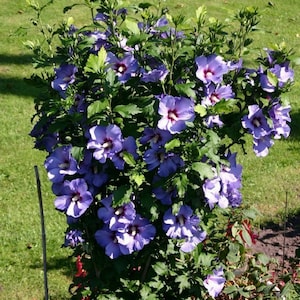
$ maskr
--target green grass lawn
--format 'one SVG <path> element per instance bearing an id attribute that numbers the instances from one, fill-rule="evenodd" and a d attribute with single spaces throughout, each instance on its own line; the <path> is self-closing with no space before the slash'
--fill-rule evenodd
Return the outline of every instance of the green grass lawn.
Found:
<path id="1" fill-rule="evenodd" d="M 36 32 L 30 23 L 32 12 L 26 8 L 25 0 L 10 1 L 0 0 L 1 7 L 0 14 L 0 129 L 0 201 L 1 205 L 0 218 L 0 299 L 43 299 L 43 281 L 41 236 L 38 201 L 33 166 L 37 165 L 40 171 L 43 189 L 47 242 L 49 292 L 52 299 L 67 299 L 70 276 L 74 267 L 68 256 L 71 252 L 60 248 L 64 237 L 65 217 L 54 210 L 52 193 L 42 164 L 46 155 L 33 149 L 33 141 L 28 135 L 32 127 L 30 119 L 34 112 L 33 101 L 36 92 L 22 80 L 33 72 L 31 64 L 31 53 L 21 44 L 28 39 L 34 40 Z M 281 215 L 287 194 L 289 210 L 296 212 L 300 207 L 299 199 L 300 189 L 297 184 L 300 177 L 300 132 L 299 128 L 300 114 L 299 94 L 300 84 L 299 77 L 300 73 L 299 66 L 295 66 L 296 81 L 292 92 L 288 95 L 292 106 L 292 135 L 288 140 L 276 142 L 267 158 L 257 159 L 252 152 L 251 143 L 247 146 L 248 155 L 238 157 L 244 167 L 243 184 L 244 203 L 255 206 L 266 218 L 275 218 Z M 259 29 L 253 36 L 255 40 L 254 51 L 257 55 L 261 48 L 283 42 L 296 50 L 295 57 L 300 57 L 300 13 L 298 0 L 273 0 L 271 6 L 265 0 L 239 1 L 232 0 L 198 1 L 169 1 L 172 12 L 192 15 L 199 4 L 207 5 L 208 15 L 224 20 L 228 19 L 227 25 L 231 26 L 230 20 L 236 10 L 250 4 L 259 7 L 261 18 Z M 46 22 L 53 24 L 63 19 L 62 8 L 77 1 L 59 0 L 51 7 L 44 17 Z M 80 22 L 88 11 L 77 8 L 74 20 Z"/>

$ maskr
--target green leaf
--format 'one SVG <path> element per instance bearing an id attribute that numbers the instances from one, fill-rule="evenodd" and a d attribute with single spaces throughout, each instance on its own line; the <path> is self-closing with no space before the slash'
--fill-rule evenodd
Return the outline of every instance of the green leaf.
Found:
<path id="1" fill-rule="evenodd" d="M 213 172 L 212 166 L 205 163 L 199 162 L 194 162 L 191 166 L 192 170 L 197 171 L 195 172 L 199 173 L 201 179 L 204 180 L 206 178 L 210 179 L 214 177 L 215 175 L 214 170 Z"/>
<path id="2" fill-rule="evenodd" d="M 148 2 L 141 2 L 143 3 L 139 3 L 138 7 L 144 9 L 146 9 L 152 6 L 154 6 L 154 5 Z"/>
<path id="3" fill-rule="evenodd" d="M 104 47 L 103 47 L 98 51 L 98 55 L 92 54 L 91 53 L 84 68 L 84 72 L 89 73 L 94 73 L 99 74 L 104 68 L 107 55 L 107 53 Z"/>
<path id="4" fill-rule="evenodd" d="M 126 45 L 127 44 L 129 46 L 133 46 L 138 44 L 142 44 L 140 43 L 147 41 L 148 37 L 149 37 L 148 35 L 144 33 L 140 33 L 140 34 L 131 35 L 127 41 Z"/>
<path id="5" fill-rule="evenodd" d="M 227 258 L 227 260 L 231 263 L 235 263 L 239 262 L 240 258 L 239 247 L 239 245 L 235 243 L 230 243 L 229 247 L 229 251 L 226 258 Z"/>
<path id="6" fill-rule="evenodd" d="M 194 90 L 192 88 L 196 87 L 195 86 L 195 83 L 186 83 L 182 84 L 177 84 L 176 83 L 175 88 L 179 94 L 182 94 L 194 99 L 196 99 L 196 94 Z"/>
<path id="7" fill-rule="evenodd" d="M 173 179 L 173 183 L 177 189 L 178 195 L 181 198 L 183 198 L 186 192 L 188 185 L 189 181 L 187 175 L 185 173 L 181 173 L 183 174 L 180 174 L 176 177 Z"/>
<path id="8" fill-rule="evenodd" d="M 153 278 L 154 279 L 149 282 L 149 286 L 153 288 L 154 290 L 158 291 L 162 289 L 165 285 L 164 281 L 160 280 L 159 277 L 160 276 L 157 276 Z"/>
<path id="9" fill-rule="evenodd" d="M 104 100 L 99 100 L 92 103 L 88 106 L 87 111 L 87 117 L 90 118 L 95 115 L 98 114 L 102 113 L 103 111 L 108 109 L 109 105 L 109 103 L 107 99 L 102 99 Z"/>
<path id="10" fill-rule="evenodd" d="M 153 266 L 153 268 L 156 274 L 160 276 L 162 276 L 168 274 L 168 269 L 167 265 L 163 262 L 157 261 L 159 262 L 156 262 Z"/>
<path id="11" fill-rule="evenodd" d="M 241 232 L 242 237 L 242 241 L 248 245 L 249 246 L 253 245 L 252 244 L 252 239 L 248 231 L 245 227 L 246 226 L 241 227 L 243 228 Z"/>
<path id="12" fill-rule="evenodd" d="M 201 116 L 199 117 L 204 117 L 207 113 L 206 108 L 203 106 L 199 104 L 197 104 L 194 108 L 195 112 Z"/>
<path id="13" fill-rule="evenodd" d="M 172 140 L 165 144 L 165 147 L 166 151 L 169 151 L 177 147 L 180 147 L 181 144 L 179 139 L 172 139 Z"/>
<path id="14" fill-rule="evenodd" d="M 258 214 L 258 212 L 254 209 L 245 209 L 244 211 L 243 209 L 243 214 L 245 217 L 253 220 L 256 219 L 256 218 Z"/>
<path id="15" fill-rule="evenodd" d="M 246 291 L 242 288 L 241 288 L 238 290 L 240 294 L 241 295 L 247 299 L 250 297 L 250 292 Z"/>
<path id="16" fill-rule="evenodd" d="M 156 295 L 152 293 L 152 291 L 150 287 L 144 284 L 141 290 L 140 289 L 140 293 L 141 299 L 157 300 L 158 299 Z"/>
<path id="17" fill-rule="evenodd" d="M 234 99 L 222 99 L 222 100 L 215 104 L 212 109 L 215 114 L 225 114 L 229 113 L 234 112 L 237 108 L 236 104 L 238 101 Z"/>
<path id="18" fill-rule="evenodd" d="M 278 80 L 277 76 L 269 70 L 267 72 L 267 76 L 269 83 L 275 87 L 277 86 Z"/>
<path id="19" fill-rule="evenodd" d="M 83 158 L 84 147 L 82 147 L 72 146 L 71 153 L 74 158 L 75 158 L 77 162 L 80 162 Z"/>
<path id="20" fill-rule="evenodd" d="M 132 180 L 138 185 L 136 186 L 141 186 L 145 180 L 145 176 L 142 174 L 137 173 L 133 173 L 131 176 L 131 180 Z"/>
<path id="21" fill-rule="evenodd" d="M 240 231 L 240 229 L 237 222 L 236 222 L 232 225 L 231 229 L 231 233 L 234 238 L 237 238 L 238 234 Z"/>
<path id="22" fill-rule="evenodd" d="M 283 290 L 281 291 L 281 295 L 282 297 L 280 298 L 284 299 L 284 296 L 288 296 L 288 295 L 292 296 L 292 292 L 293 292 L 295 293 L 293 293 L 295 298 L 288 298 L 291 299 L 295 299 L 299 297 L 299 296 L 298 292 L 296 297 L 295 292 L 295 289 L 293 283 L 290 282 L 292 281 L 288 281 L 284 286 Z"/>
<path id="23" fill-rule="evenodd" d="M 127 164 L 132 167 L 135 166 L 136 162 L 132 154 L 129 153 L 125 151 L 123 152 L 122 153 L 122 157 Z"/>
<path id="24" fill-rule="evenodd" d="M 126 20 L 124 22 L 125 27 L 131 32 L 135 35 L 136 35 L 140 34 L 140 30 L 137 23 L 135 21 L 131 20 L 128 18 L 126 18 Z"/>
<path id="25" fill-rule="evenodd" d="M 179 283 L 179 292 L 182 293 L 184 289 L 189 289 L 191 285 L 189 281 L 188 282 L 188 278 L 187 275 L 180 275 L 176 277 L 175 282 Z"/>
<path id="26" fill-rule="evenodd" d="M 234 285 L 230 285 L 232 286 L 228 286 L 224 288 L 223 292 L 226 294 L 231 294 L 237 291 L 237 287 Z"/>
<path id="27" fill-rule="evenodd" d="M 270 259 L 266 254 L 262 253 L 258 253 L 257 256 L 258 261 L 264 265 L 267 265 L 270 261 Z"/>
<path id="28" fill-rule="evenodd" d="M 197 20 L 201 20 L 206 14 L 207 12 L 206 7 L 202 5 L 203 6 L 198 7 L 196 11 L 196 16 Z"/>
<path id="29" fill-rule="evenodd" d="M 214 255 L 211 253 L 200 253 L 199 257 L 198 258 L 197 264 L 205 267 L 210 267 L 212 265 L 212 261 L 215 260 L 215 255 Z"/>
<path id="30" fill-rule="evenodd" d="M 117 207 L 129 202 L 130 202 L 131 199 L 132 189 L 130 186 L 126 185 L 123 185 L 119 187 L 113 193 L 113 206 L 115 206 Z"/>
<path id="31" fill-rule="evenodd" d="M 128 104 L 126 105 L 118 105 L 112 110 L 115 112 L 119 114 L 124 118 L 129 118 L 133 115 L 141 113 L 141 109 L 135 104 Z"/>

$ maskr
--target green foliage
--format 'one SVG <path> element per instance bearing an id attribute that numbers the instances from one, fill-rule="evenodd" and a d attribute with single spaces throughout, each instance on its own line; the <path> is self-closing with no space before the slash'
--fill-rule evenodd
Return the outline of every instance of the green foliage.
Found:
<path id="1" fill-rule="evenodd" d="M 40 228 L 37 204 L 35 200 L 36 193 L 32 169 L 33 164 L 43 165 L 44 154 L 32 149 L 32 142 L 26 134 L 32 129 L 28 121 L 34 112 L 31 99 L 36 93 L 36 89 L 26 84 L 22 77 L 30 77 L 32 70 L 30 63 L 31 51 L 21 46 L 25 39 L 30 39 L 34 44 L 40 36 L 36 31 L 36 26 L 27 25 L 29 19 L 36 17 L 19 1 L 0 1 L 3 5 L 0 14 L 4 25 L 0 29 L 2 38 L 1 51 L 1 125 L 1 157 L 0 184 L 2 192 L 1 238 L 2 242 L 0 247 L 1 257 L 0 279 L 1 288 L 0 299 L 43 299 Z M 293 123 L 293 138 L 287 142 L 278 140 L 271 155 L 258 163 L 256 158 L 251 155 L 251 149 L 246 146 L 249 155 L 240 158 L 244 167 L 243 190 L 244 202 L 257 206 L 265 218 L 276 218 L 278 211 L 283 207 L 282 200 L 285 196 L 285 190 L 289 191 L 289 208 L 297 208 L 298 149 L 297 134 L 297 117 Z M 53 198 L 45 174 L 40 167 L 46 216 L 49 291 L 52 299 L 67 299 L 67 286 L 70 281 L 70 276 L 75 273 L 73 262 L 64 248 L 60 249 L 63 239 L 63 232 L 65 228 L 65 218 L 53 210 Z M 299 56 L 299 45 L 297 19 L 297 3 L 293 1 L 274 1 L 272 8 L 261 1 L 253 0 L 251 4 L 259 7 L 261 23 L 253 35 L 254 45 L 250 53 L 256 55 L 257 49 L 283 40 L 295 49 L 294 57 Z M 232 13 L 242 7 L 243 3 L 236 1 L 228 2 L 218 1 L 203 1 L 209 14 L 230 23 Z M 63 5 L 73 6 L 71 1 L 60 0 L 43 10 L 43 22 L 48 23 L 54 28 L 60 19 L 65 19 L 67 24 L 68 15 L 62 16 Z M 169 0 L 168 5 L 176 13 L 180 10 L 187 18 L 195 14 L 196 9 L 199 4 L 192 1 L 181 3 Z M 73 15 L 76 24 L 82 24 L 90 14 L 89 7 L 74 6 L 73 10 L 67 11 Z M 298 109 L 298 99 L 297 92 L 299 85 L 296 81 L 295 86 L 287 98 L 293 104 L 295 116 Z M 288 19 L 290 26 L 282 26 Z M 40 81 L 45 92 L 44 82 Z M 299 67 L 295 68 L 297 75 Z M 111 299 L 112 295 L 105 298 Z"/>
<path id="2" fill-rule="evenodd" d="M 252 72 L 238 66 L 237 60 L 247 53 L 247 48 L 253 41 L 247 36 L 254 31 L 258 22 L 258 13 L 256 8 L 249 7 L 239 11 L 235 18 L 240 27 L 231 31 L 216 18 L 208 18 L 204 6 L 196 10 L 196 24 L 188 24 L 183 16 L 172 16 L 164 9 L 147 4 L 131 5 L 124 10 L 120 1 L 103 1 L 96 6 L 95 1 L 85 1 L 84 5 L 91 9 L 92 17 L 96 16 L 96 7 L 101 14 L 79 29 L 74 29 L 71 18 L 56 30 L 42 24 L 40 17 L 42 10 L 38 5 L 31 5 L 36 12 L 40 30 L 44 37 L 45 45 L 28 42 L 36 57 L 36 66 L 46 68 L 52 64 L 56 66 L 55 72 L 39 79 L 50 83 L 48 91 L 36 99 L 36 112 L 37 126 L 42 132 L 36 137 L 42 148 L 48 148 L 43 143 L 50 134 L 57 134 L 57 143 L 51 147 L 58 148 L 63 145 L 75 146 L 73 153 L 79 165 L 83 163 L 84 147 L 89 141 L 90 128 L 105 128 L 111 124 L 122 131 L 124 148 L 117 153 L 100 159 L 94 154 L 91 167 L 100 166 L 108 173 L 109 181 L 95 188 L 92 183 L 87 182 L 95 200 L 75 224 L 70 224 L 68 230 L 76 228 L 83 232 L 85 240 L 74 249 L 74 256 L 81 257 L 85 272 L 75 276 L 72 286 L 74 299 L 90 296 L 101 300 L 109 296 L 125 299 L 141 296 L 151 299 L 192 298 L 198 299 L 208 297 L 204 279 L 217 270 L 226 270 L 228 277 L 224 293 L 233 298 L 239 296 L 248 298 L 258 294 L 257 288 L 266 285 L 267 276 L 263 281 L 249 279 L 253 267 L 260 277 L 265 270 L 259 266 L 267 264 L 263 256 L 258 257 L 258 268 L 254 258 L 248 263 L 246 253 L 254 238 L 249 221 L 252 213 L 245 214 L 227 199 L 228 204 L 222 204 L 209 199 L 203 186 L 211 180 L 225 180 L 218 177 L 221 172 L 237 168 L 234 162 L 228 162 L 232 145 L 243 145 L 245 133 L 239 120 L 246 115 L 249 105 L 260 105 L 265 113 L 272 107 L 260 81 L 260 72 L 265 72 L 278 96 L 289 89 L 289 82 L 282 88 L 273 73 L 268 70 L 273 63 L 265 64 L 266 70 Z M 99 217 L 98 209 L 104 209 L 101 200 L 106 198 L 112 194 L 112 210 L 116 209 L 118 216 L 129 202 L 134 201 L 136 212 L 152 221 L 157 235 L 145 241 L 141 236 L 136 249 L 126 253 L 123 247 L 128 247 L 125 240 L 119 241 L 119 228 L 113 231 L 113 243 L 104 246 L 98 233 L 108 226 L 109 230 L 116 220 L 108 221 Z M 212 99 L 210 106 L 203 102 L 209 88 L 221 82 L 212 80 L 210 86 L 195 73 L 197 66 L 195 60 L 215 56 L 221 59 L 228 69 L 223 79 L 232 89 L 232 99 Z M 195 115 L 184 123 L 183 129 L 161 128 L 161 104 L 166 96 L 183 101 L 187 99 L 195 106 Z M 170 210 L 182 228 L 187 220 L 178 214 L 182 207 L 190 207 L 201 222 L 192 236 L 171 236 L 161 223 Z M 157 127 L 169 131 L 172 135 L 170 140 L 157 148 L 150 148 L 141 141 L 143 130 Z M 176 193 L 168 211 L 151 187 L 161 187 L 167 191 L 175 189 Z M 245 264 L 250 268 L 240 283 L 233 270 Z M 209 116 L 222 118 L 227 126 L 208 125 Z M 137 225 L 126 226 L 124 234 L 135 236 L 140 233 Z M 126 138 L 133 138 L 136 144 L 136 152 L 125 148 Z M 176 110 L 168 112 L 168 119 L 180 120 Z M 106 139 L 103 152 L 114 143 L 114 139 Z M 219 196 L 228 189 L 230 197 L 237 191 L 222 187 Z M 116 281 L 111 280 L 112 274 L 106 271 L 111 268 L 116 272 Z M 140 65 L 128 76 L 127 72 L 135 63 Z M 73 68 L 73 73 L 65 75 L 63 68 Z M 94 141 L 89 149 L 101 146 L 99 141 Z M 65 177 L 71 180 L 79 179 L 77 174 Z M 206 71 L 205 76 L 214 76 L 213 71 Z M 80 173 L 79 178 L 85 181 L 85 173 Z M 117 165 L 116 160 L 121 160 L 125 165 Z M 152 59 L 160 65 L 152 67 Z M 120 253 L 111 249 L 120 246 Z M 109 261 L 106 255 L 113 259 L 118 255 L 115 261 Z M 129 256 L 119 258 L 121 252 Z M 150 157 L 155 149 L 156 157 Z M 69 12 L 73 5 L 64 9 Z M 288 58 L 281 49 L 282 57 Z M 157 142 L 156 135 L 151 141 Z M 239 176 L 232 171 L 231 176 Z M 183 247 L 193 247 L 189 251 Z"/>

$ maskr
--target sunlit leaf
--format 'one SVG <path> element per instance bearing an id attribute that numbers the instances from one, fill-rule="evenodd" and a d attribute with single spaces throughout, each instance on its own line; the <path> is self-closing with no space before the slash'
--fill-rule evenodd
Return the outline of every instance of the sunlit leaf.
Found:
<path id="1" fill-rule="evenodd" d="M 192 169 L 198 173 L 199 173 L 200 177 L 202 180 L 206 178 L 213 178 L 215 175 L 214 170 L 213 172 L 212 166 L 205 163 L 199 162 L 194 162 L 191 167 Z"/>
<path id="2" fill-rule="evenodd" d="M 92 103 L 88 106 L 87 111 L 87 117 L 90 118 L 94 115 L 101 113 L 105 110 L 107 110 L 108 106 L 109 103 L 107 99 L 102 99 L 104 100 L 99 100 Z"/>
<path id="3" fill-rule="evenodd" d="M 127 118 L 137 114 L 141 113 L 141 109 L 135 104 L 129 104 L 125 105 L 118 105 L 115 107 L 114 107 L 113 111 L 121 115 L 122 117 Z"/>
<path id="4" fill-rule="evenodd" d="M 132 188 L 130 186 L 126 185 L 123 185 L 119 187 L 113 192 L 113 206 L 120 206 L 131 201 Z"/>

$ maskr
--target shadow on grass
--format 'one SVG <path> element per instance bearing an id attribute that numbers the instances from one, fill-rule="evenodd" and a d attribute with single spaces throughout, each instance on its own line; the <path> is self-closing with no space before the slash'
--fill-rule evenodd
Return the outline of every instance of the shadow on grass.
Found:
<path id="1" fill-rule="evenodd" d="M 28 81 L 19 74 L 20 70 L 19 65 L 27 65 L 29 66 L 32 62 L 32 55 L 27 54 L 17 55 L 12 55 L 0 54 L 0 94 L 5 95 L 13 95 L 27 97 L 33 97 L 37 96 L 37 89 L 28 83 Z"/>
<path id="2" fill-rule="evenodd" d="M 1 53 L 0 56 L 0 65 L 8 65 L 12 64 L 21 65 L 28 65 L 32 63 L 33 56 L 31 54 L 13 55 L 8 55 Z"/>
<path id="3" fill-rule="evenodd" d="M 300 139 L 300 111 L 298 111 L 294 113 L 291 113 L 291 120 L 292 120 L 290 124 L 291 129 L 291 133 L 289 138 L 295 140 L 299 141 Z"/>
<path id="4" fill-rule="evenodd" d="M 0 74 L 0 95 L 11 95 L 27 97 L 33 97 L 37 96 L 38 92 L 38 89 L 34 87 L 27 82 L 25 78 L 11 77 L 2 77 Z"/>
<path id="5" fill-rule="evenodd" d="M 73 275 L 76 273 L 76 269 L 75 264 L 73 257 L 69 256 L 71 257 L 53 258 L 47 258 L 47 272 L 54 270 L 59 270 L 61 274 L 72 279 Z M 31 265 L 30 264 L 30 268 L 35 269 L 43 269 L 43 265 L 40 263 L 36 263 Z"/>

